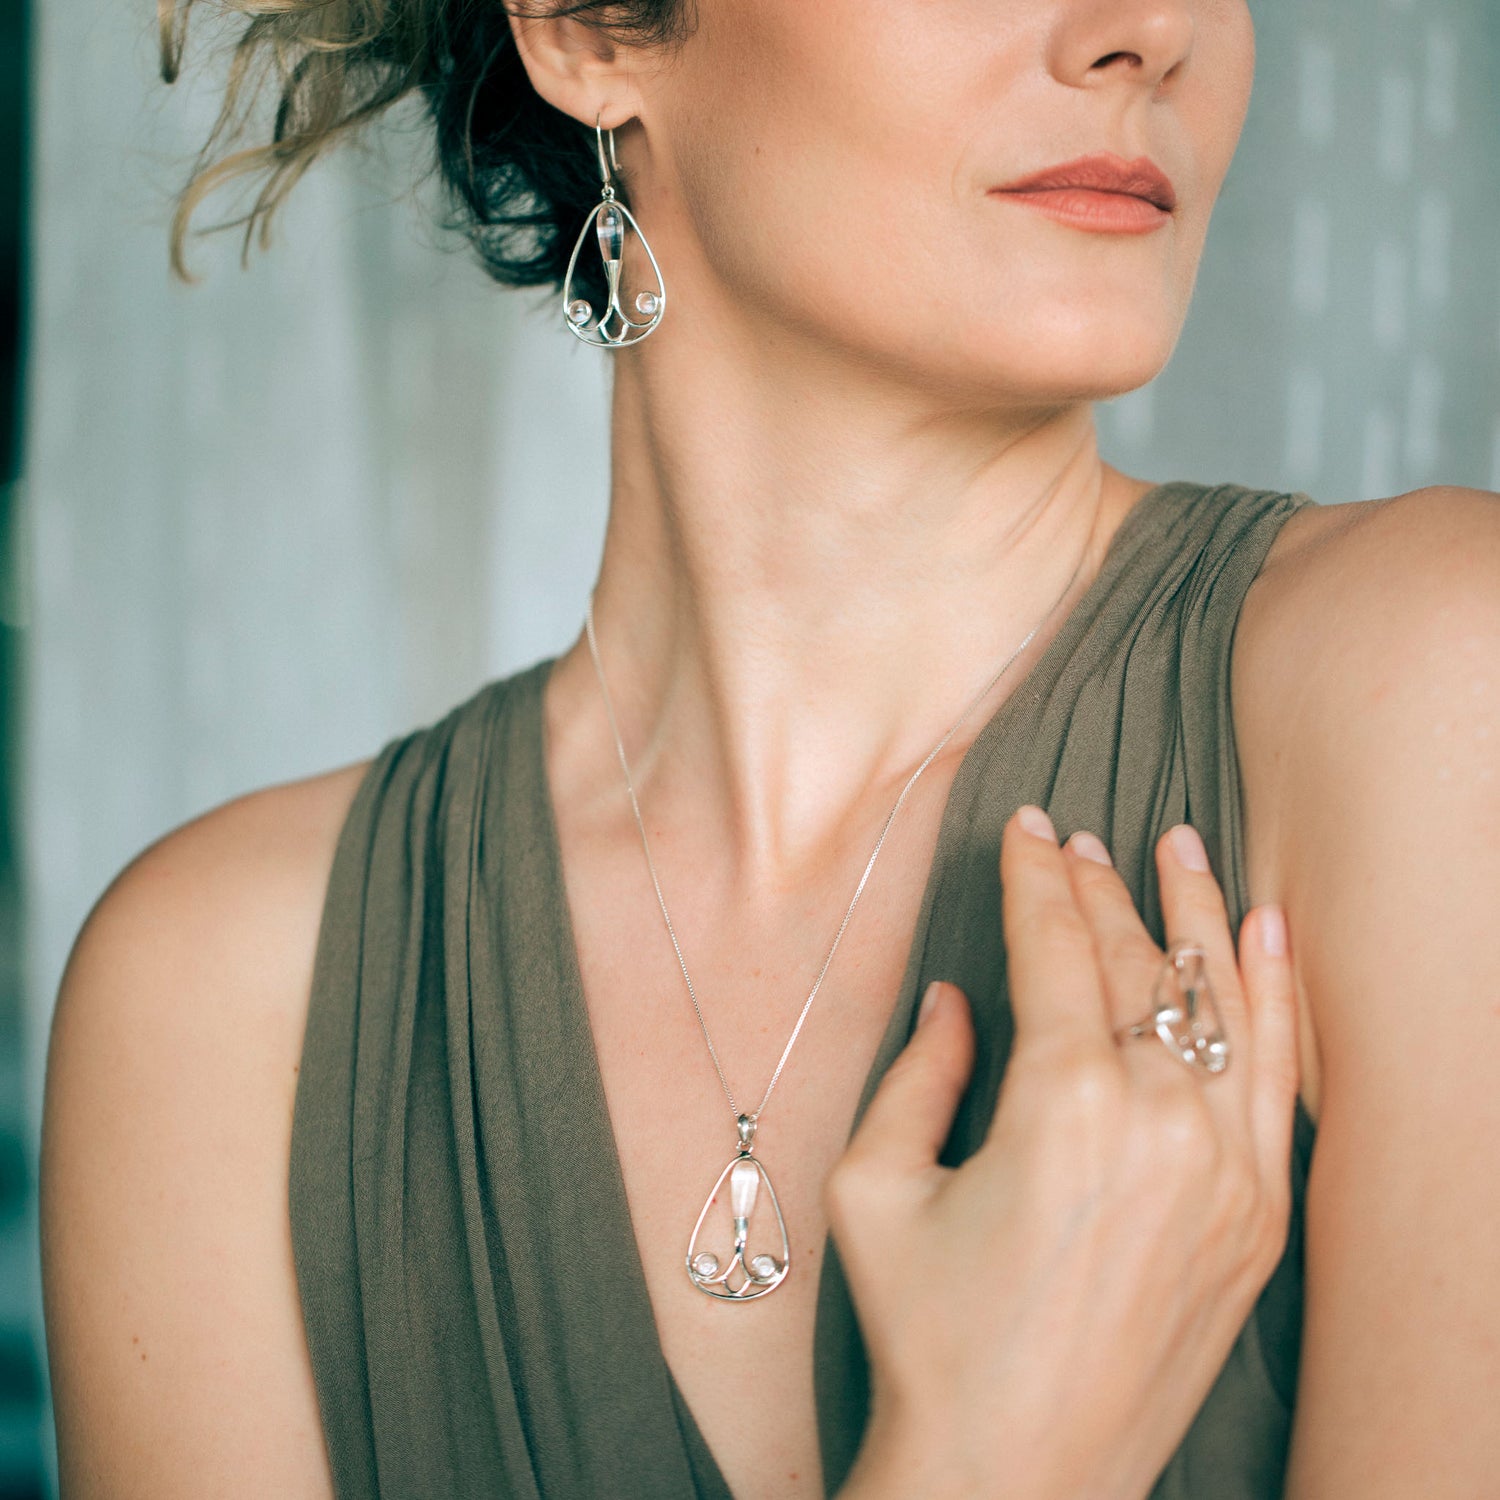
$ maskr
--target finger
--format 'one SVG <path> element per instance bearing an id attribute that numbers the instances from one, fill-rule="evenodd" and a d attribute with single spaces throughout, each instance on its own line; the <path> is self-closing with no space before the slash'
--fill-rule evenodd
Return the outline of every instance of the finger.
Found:
<path id="1" fill-rule="evenodd" d="M 1062 854 L 1045 813 L 1029 804 L 1017 810 L 1003 829 L 1000 865 L 1003 925 L 1010 1001 L 1015 1021 L 1015 1048 L 1043 1044 L 1076 1053 L 1116 1053 L 1089 927 L 1078 907 Z M 1041 812 L 1045 835 L 1028 831 L 1022 817 Z"/>
<path id="2" fill-rule="evenodd" d="M 1132 894 L 1110 862 L 1106 846 L 1096 836 L 1079 829 L 1063 845 L 1066 865 L 1078 902 L 1092 933 L 1114 1031 L 1146 1019 L 1162 1000 L 1156 989 L 1164 978 L 1163 952 L 1145 927 Z M 1186 1076 L 1182 1062 L 1152 1034 L 1141 1038 L 1119 1038 L 1127 1070 L 1136 1084 L 1158 1097 L 1202 1087 L 1202 1081 Z M 1248 1133 L 1247 1089 L 1241 1088 L 1235 1106 L 1239 1117 L 1241 1138 Z"/>
<path id="3" fill-rule="evenodd" d="M 1110 860 L 1107 848 L 1097 836 L 1080 829 L 1063 844 L 1066 867 L 1073 886 L 1075 897 L 1092 935 L 1113 1030 L 1140 1020 L 1150 1007 L 1151 990 L 1163 958 L 1162 951 L 1146 929 L 1132 895 Z"/>
<path id="4" fill-rule="evenodd" d="M 884 1170 L 913 1175 L 933 1166 L 949 1132 L 957 1105 L 972 1071 L 976 1044 L 969 1005 L 963 991 L 950 983 L 934 982 L 924 997 L 924 1007 L 910 1041 L 887 1069 L 845 1151 L 844 1164 L 879 1162 Z"/>
<path id="5" fill-rule="evenodd" d="M 1284 914 L 1278 906 L 1269 904 L 1253 908 L 1241 926 L 1240 963 L 1249 1000 L 1250 1027 L 1249 1054 L 1251 1122 L 1262 1180 L 1272 1183 L 1284 1180 L 1289 1162 L 1297 1095 L 1301 1084 L 1297 998 Z M 1265 938 L 1279 926 L 1280 941 L 1268 943 Z"/>

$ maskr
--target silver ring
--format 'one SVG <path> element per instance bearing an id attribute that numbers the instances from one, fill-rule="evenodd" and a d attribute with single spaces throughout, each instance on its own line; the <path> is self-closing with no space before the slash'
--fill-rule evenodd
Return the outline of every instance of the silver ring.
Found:
<path id="1" fill-rule="evenodd" d="M 1153 1011 L 1141 1020 L 1114 1032 L 1117 1042 L 1154 1035 L 1160 1039 L 1175 1056 L 1191 1067 L 1216 1075 L 1228 1067 L 1230 1050 L 1206 968 L 1206 952 L 1201 945 L 1181 940 L 1168 947 L 1153 992 Z"/>

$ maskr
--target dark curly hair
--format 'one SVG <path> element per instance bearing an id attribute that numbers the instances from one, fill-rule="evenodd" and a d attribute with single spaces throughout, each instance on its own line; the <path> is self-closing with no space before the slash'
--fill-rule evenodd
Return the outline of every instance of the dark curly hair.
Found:
<path id="1" fill-rule="evenodd" d="M 235 42 L 220 113 L 177 199 L 170 230 L 170 265 L 178 279 L 192 283 L 183 254 L 191 216 L 208 193 L 237 178 L 265 178 L 249 211 L 199 233 L 244 225 L 243 266 L 258 228 L 260 248 L 268 248 L 273 213 L 313 161 L 409 94 L 419 94 L 435 129 L 434 161 L 449 209 L 443 225 L 467 236 L 487 274 L 503 286 L 562 286 L 574 237 L 600 193 L 594 130 L 549 105 L 532 89 L 507 19 L 577 16 L 623 44 L 673 46 L 691 31 L 690 0 L 303 0 L 218 0 L 219 7 L 250 18 Z M 157 0 L 162 79 L 171 84 L 179 75 L 189 14 L 197 0 Z M 250 109 L 270 73 L 274 74 L 275 112 L 270 141 L 228 150 L 246 134 Z"/>

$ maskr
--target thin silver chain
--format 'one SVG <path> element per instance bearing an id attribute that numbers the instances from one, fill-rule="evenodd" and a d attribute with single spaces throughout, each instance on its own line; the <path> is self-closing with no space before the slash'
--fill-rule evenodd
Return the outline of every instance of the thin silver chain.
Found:
<path id="1" fill-rule="evenodd" d="M 764 1111 L 826 975 L 894 821 L 916 781 L 999 682 L 1002 676 L 1059 606 L 1079 574 L 1083 561 L 1083 555 L 1053 605 L 978 693 L 907 779 L 887 816 L 835 936 L 759 1104 L 750 1119 L 756 1122 Z M 630 769 L 598 651 L 593 615 L 593 597 L 591 592 L 586 609 L 586 631 L 590 651 L 653 886 L 700 1027 L 732 1114 L 739 1120 L 740 1114 L 707 1026 L 664 897 L 652 855 Z"/>

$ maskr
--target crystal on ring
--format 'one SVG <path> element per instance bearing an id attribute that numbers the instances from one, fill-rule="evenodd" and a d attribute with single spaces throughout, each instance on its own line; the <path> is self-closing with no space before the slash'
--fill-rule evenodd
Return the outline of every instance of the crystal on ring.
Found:
<path id="1" fill-rule="evenodd" d="M 591 304 L 585 299 L 576 299 L 568 305 L 567 314 L 569 321 L 575 325 L 580 326 L 587 323 L 592 315 Z"/>
<path id="2" fill-rule="evenodd" d="M 1187 943 L 1173 944 L 1163 965 L 1153 997 L 1156 1007 L 1152 1018 L 1126 1030 L 1126 1036 L 1144 1035 L 1153 1022 L 1157 1034 L 1185 1063 L 1215 1075 L 1228 1067 L 1230 1052 L 1201 948 Z M 1175 993 L 1170 999 L 1162 994 L 1168 988 Z"/>
<path id="3" fill-rule="evenodd" d="M 719 1268 L 719 1264 L 717 1256 L 710 1252 L 702 1252 L 693 1259 L 693 1269 L 700 1277 L 709 1278 L 716 1274 Z"/>
<path id="4" fill-rule="evenodd" d="M 643 291 L 635 298 L 635 306 L 640 313 L 646 316 L 652 316 L 656 313 L 659 303 L 657 296 L 649 291 Z"/>
<path id="5" fill-rule="evenodd" d="M 775 1258 L 768 1254 L 762 1254 L 754 1257 L 750 1264 L 750 1271 L 755 1279 L 764 1281 L 773 1278 L 779 1269 L 779 1265 Z"/>

